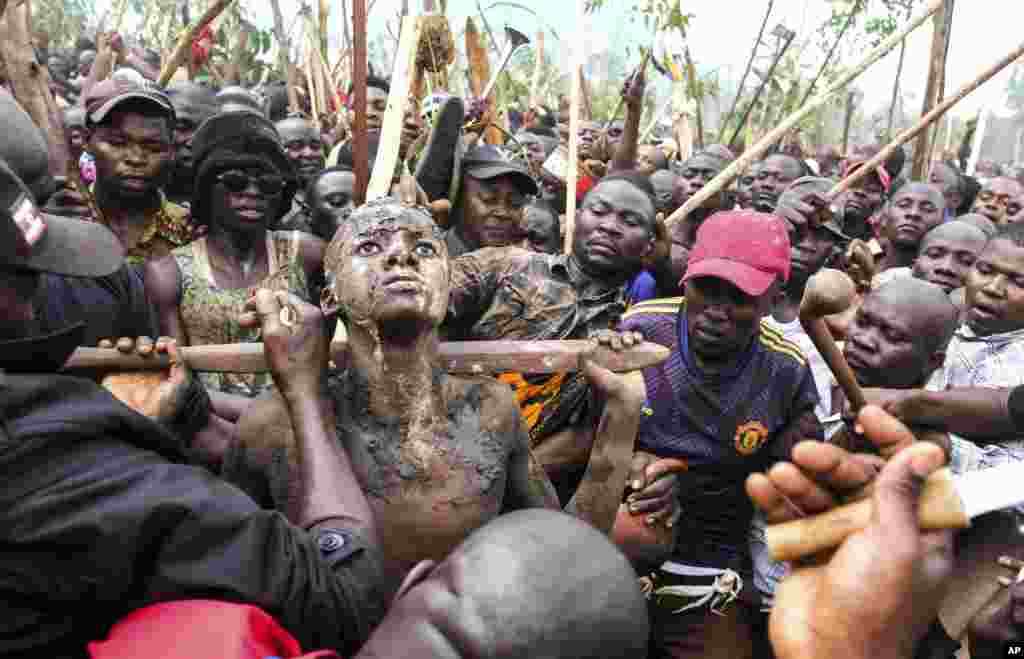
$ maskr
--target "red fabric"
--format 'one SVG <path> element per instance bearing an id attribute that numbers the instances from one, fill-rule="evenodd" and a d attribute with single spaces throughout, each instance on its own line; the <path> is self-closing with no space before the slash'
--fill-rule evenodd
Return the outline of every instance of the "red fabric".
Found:
<path id="1" fill-rule="evenodd" d="M 585 196 L 596 184 L 596 180 L 592 177 L 582 174 L 578 176 L 576 186 L 576 194 L 577 204 L 580 204 Z"/>
<path id="2" fill-rule="evenodd" d="M 331 650 L 303 654 L 298 642 L 270 616 L 260 609 L 252 606 L 209 600 L 185 600 L 152 605 L 135 611 L 114 625 L 106 640 L 88 643 L 89 656 L 95 659 L 125 659 L 143 657 L 150 659 L 266 659 L 270 657 L 312 659 L 338 659 L 338 655 Z"/>

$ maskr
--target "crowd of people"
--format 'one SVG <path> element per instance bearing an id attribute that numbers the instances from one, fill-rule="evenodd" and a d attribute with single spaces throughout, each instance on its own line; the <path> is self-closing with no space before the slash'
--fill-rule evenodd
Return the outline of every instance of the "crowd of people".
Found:
<path id="1" fill-rule="evenodd" d="M 373 170 L 390 89 L 387 79 L 369 76 L 365 108 L 346 107 L 322 123 L 290 104 L 285 84 L 217 88 L 184 80 L 157 87 L 158 56 L 103 37 L 118 66 L 103 80 L 94 45 L 83 38 L 72 52 L 40 54 L 62 113 L 67 164 L 53 172 L 48 139 L 8 89 L 0 89 L 0 410 L 0 630 L 0 654 L 11 657 L 252 656 L 439 657 L 953 657 L 963 646 L 973 658 L 1003 656 L 1008 644 L 1023 639 L 1024 543 L 1016 509 L 989 514 L 1008 531 L 995 536 L 920 531 L 914 514 L 923 479 L 946 464 L 957 475 L 1024 459 L 1024 177 L 969 177 L 955 159 L 935 160 L 925 180 L 913 180 L 901 149 L 839 197 L 829 196 L 835 183 L 866 166 L 880 146 L 802 148 L 790 139 L 675 223 L 664 222 L 735 160 L 740 148 L 639 140 L 645 77 L 640 71 L 623 82 L 624 120 L 579 122 L 576 190 L 557 162 L 569 138 L 568 107 L 501 112 L 476 100 L 442 95 L 407 103 L 391 194 L 357 206 L 357 158 Z M 576 372 L 451 374 L 442 356 L 442 341 L 525 341 L 590 339 Z M 771 560 L 765 528 L 867 496 L 874 501 L 871 522 L 832 552 L 789 564 Z M 824 269 L 843 270 L 857 286 L 852 306 L 825 321 L 870 404 L 855 412 L 798 316 L 809 281 Z M 185 347 L 262 342 L 267 372 L 192 371 Z M 76 347 L 102 347 L 170 366 L 156 371 L 62 371 Z M 668 348 L 667 360 L 639 371 L 618 374 L 602 367 L 598 352 L 629 351 L 645 341 Z M 357 110 L 367 114 L 367 153 L 356 148 L 350 126 Z M 992 588 L 981 603 L 957 589 L 983 579 Z M 1006 573 L 995 583 L 992 558 L 970 560 L 982 544 Z M 950 608 L 969 621 L 961 630 L 939 612 Z M 569 194 L 579 211 L 565 218 Z M 499 122 L 501 139 L 482 129 Z"/>

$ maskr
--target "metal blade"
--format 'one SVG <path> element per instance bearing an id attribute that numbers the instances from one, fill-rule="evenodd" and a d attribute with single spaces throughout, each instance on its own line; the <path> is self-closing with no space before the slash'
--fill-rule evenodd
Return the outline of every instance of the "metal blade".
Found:
<path id="1" fill-rule="evenodd" d="M 956 489 L 962 500 L 966 514 L 973 518 L 988 512 L 1008 508 L 1024 503 L 1024 462 L 1016 462 L 1010 464 L 966 473 L 955 477 Z"/>

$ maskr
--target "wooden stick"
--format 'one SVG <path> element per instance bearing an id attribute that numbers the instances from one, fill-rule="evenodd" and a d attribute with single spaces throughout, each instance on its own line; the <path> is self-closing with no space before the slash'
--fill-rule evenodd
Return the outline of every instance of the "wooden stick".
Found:
<path id="1" fill-rule="evenodd" d="M 770 525 L 766 528 L 766 543 L 773 560 L 782 561 L 797 560 L 839 545 L 850 535 L 867 527 L 871 520 L 873 505 L 872 499 L 864 499 L 833 509 L 821 514 L 780 524 Z M 922 530 L 954 529 L 967 528 L 970 522 L 956 489 L 950 471 L 942 468 L 925 480 L 918 505 L 918 522 Z"/>
<path id="2" fill-rule="evenodd" d="M 366 196 L 367 201 L 387 196 L 390 192 L 398 157 L 405 112 L 418 41 L 421 23 L 415 16 L 405 16 L 402 20 L 399 47 L 396 55 L 386 110 L 382 121 L 381 136 L 378 150 Z"/>
<path id="3" fill-rule="evenodd" d="M 750 72 L 759 47 L 774 4 L 774 0 L 769 0 L 767 10 L 753 48 L 748 59 L 748 62 L 735 97 L 729 111 L 724 120 L 721 121 L 718 134 L 716 141 L 720 143 L 723 139 L 728 122 L 733 118 L 736 108 L 744 90 L 745 83 Z"/>
<path id="4" fill-rule="evenodd" d="M 869 53 L 864 59 L 841 76 L 832 86 L 788 117 L 743 154 L 689 199 L 685 204 L 666 219 L 666 226 L 670 227 L 687 216 L 693 210 L 718 193 L 751 164 L 766 152 L 768 148 L 784 136 L 805 117 L 826 103 L 832 95 L 846 87 L 848 84 L 900 43 L 903 38 L 926 21 L 939 7 L 944 0 L 930 0 L 923 12 Z"/>
<path id="5" fill-rule="evenodd" d="M 340 114 L 344 112 L 344 108 L 341 96 L 338 90 L 338 86 L 330 74 L 329 68 L 323 53 L 318 51 L 318 59 L 320 68 L 320 72 L 323 77 L 324 84 L 329 85 L 331 95 L 335 104 L 336 112 Z"/>
<path id="6" fill-rule="evenodd" d="M 191 26 L 179 39 L 172 54 L 160 74 L 157 85 L 161 87 L 166 86 L 176 71 L 186 59 L 191 51 L 191 44 L 197 34 L 218 16 L 231 4 L 232 0 L 216 0 L 196 23 Z"/>
<path id="7" fill-rule="evenodd" d="M 828 199 L 833 199 L 850 188 L 885 162 L 900 145 L 908 142 L 941 117 L 960 101 L 1014 62 L 1024 55 L 1024 41 L 1012 51 L 985 70 L 974 79 L 958 89 L 956 93 L 942 101 L 924 116 L 912 127 L 904 131 L 872 158 L 832 188 L 828 193 Z"/>
<path id="8" fill-rule="evenodd" d="M 561 341 L 478 341 L 441 343 L 439 352 L 442 365 L 450 373 L 480 374 L 510 372 L 544 374 L 578 370 L 580 356 L 592 350 L 596 363 L 610 370 L 620 372 L 638 370 L 661 363 L 669 356 L 669 350 L 651 341 L 620 351 L 595 347 L 594 342 L 583 340 Z M 205 372 L 264 372 L 268 370 L 262 342 L 180 347 L 179 353 L 193 370 Z M 83 347 L 77 349 L 63 367 L 62 371 L 91 370 L 154 370 L 167 368 L 169 363 L 165 355 L 142 356 L 113 349 Z M 339 363 L 343 362 L 347 344 L 335 341 L 331 346 L 332 357 Z"/>
<path id="9" fill-rule="evenodd" d="M 306 83 L 307 88 L 310 100 L 310 108 L 313 121 L 319 127 L 320 123 L 319 118 L 319 98 L 317 92 L 312 66 L 312 53 L 308 42 L 305 47 Z"/>
<path id="10" fill-rule="evenodd" d="M 578 146 L 578 137 L 580 117 L 581 74 L 583 62 L 583 44 L 580 38 L 572 47 L 572 54 L 573 62 L 571 67 L 572 75 L 570 103 L 568 154 L 566 225 L 563 250 L 565 254 L 571 254 L 574 236 L 574 231 L 576 208 L 576 193 L 579 163 Z M 584 0 L 576 0 L 577 26 L 585 25 L 585 5 Z"/>
<path id="11" fill-rule="evenodd" d="M 354 170 L 356 181 L 353 196 L 355 207 L 365 204 L 369 176 L 368 167 L 367 108 L 367 46 L 366 31 L 367 23 L 366 0 L 352 0 L 353 47 L 352 74 L 355 115 L 352 135 Z"/>
<path id="12" fill-rule="evenodd" d="M 733 134 L 728 144 L 729 148 L 733 148 L 739 135 L 751 112 L 765 90 L 773 79 L 775 70 L 795 38 L 795 32 L 789 32 L 785 41 L 781 48 L 775 56 L 770 66 L 753 97 L 748 105 Z"/>

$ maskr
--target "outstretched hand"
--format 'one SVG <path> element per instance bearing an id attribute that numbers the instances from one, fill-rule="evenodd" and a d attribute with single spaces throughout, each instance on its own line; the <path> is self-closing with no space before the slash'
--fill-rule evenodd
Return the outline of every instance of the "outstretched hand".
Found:
<path id="1" fill-rule="evenodd" d="M 772 524 L 834 508 L 842 496 L 874 484 L 872 495 L 874 507 L 870 524 L 864 530 L 850 535 L 837 550 L 801 562 L 779 587 L 770 621 L 770 637 L 778 658 L 854 657 L 908 657 L 936 614 L 944 581 L 952 569 L 952 536 L 950 532 L 922 533 L 917 524 L 916 504 L 925 478 L 944 464 L 944 452 L 929 442 L 916 442 L 910 430 L 877 407 L 866 406 L 856 420 L 869 439 L 884 447 L 906 446 L 884 464 L 880 457 L 852 454 L 832 445 L 808 441 L 795 446 L 792 463 L 779 463 L 766 474 L 754 474 L 747 480 L 747 492 Z"/>

